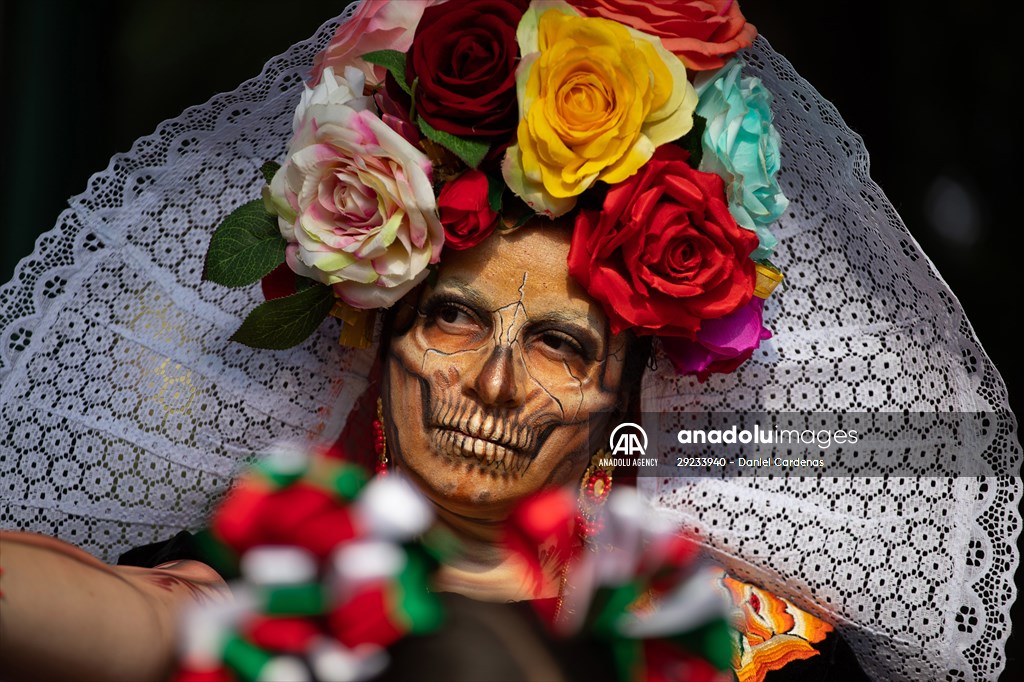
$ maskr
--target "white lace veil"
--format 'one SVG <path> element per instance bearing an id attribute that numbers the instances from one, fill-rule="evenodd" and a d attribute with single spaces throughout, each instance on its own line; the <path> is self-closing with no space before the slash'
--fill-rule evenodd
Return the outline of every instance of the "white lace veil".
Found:
<path id="1" fill-rule="evenodd" d="M 266 65 L 260 76 L 163 124 L 93 177 L 0 292 L 0 524 L 59 536 L 109 560 L 128 547 L 165 538 L 177 529 L 198 527 L 245 457 L 275 440 L 334 438 L 366 383 L 372 352 L 341 349 L 328 325 L 298 349 L 258 352 L 226 340 L 261 297 L 256 287 L 239 292 L 199 281 L 211 229 L 234 207 L 259 195 L 261 163 L 283 157 L 300 83 L 338 23 L 334 21 Z M 772 410 L 990 411 L 999 419 L 986 443 L 968 443 L 956 454 L 964 461 L 1000 462 L 1002 471 L 1019 471 L 1021 452 L 1003 384 L 956 300 L 870 177 L 863 144 L 838 115 L 762 38 L 745 55 L 750 68 L 775 94 L 776 123 L 783 138 L 783 186 L 792 206 L 778 225 L 778 263 L 787 274 L 788 288 L 768 301 L 768 323 L 776 336 L 739 371 L 701 383 L 675 377 L 664 360 L 644 379 L 645 412 Z M 641 488 L 701 537 L 710 552 L 738 576 L 760 584 L 839 626 L 875 679 L 994 680 L 1004 665 L 1020 518 L 1020 475 L 984 478 L 676 479 L 640 479 Z"/>

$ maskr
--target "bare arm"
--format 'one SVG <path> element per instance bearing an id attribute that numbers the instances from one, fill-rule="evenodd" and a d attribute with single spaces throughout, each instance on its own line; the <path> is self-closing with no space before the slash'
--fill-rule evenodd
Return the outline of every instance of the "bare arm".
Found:
<path id="1" fill-rule="evenodd" d="M 197 561 L 178 561 L 153 569 L 108 566 L 79 549 L 61 541 L 39 535 L 0 531 L 0 675 L 4 680 L 97 679 L 144 681 L 166 679 L 173 656 L 175 639 L 175 619 L 180 608 L 191 601 L 230 599 L 225 583 L 214 570 Z"/>

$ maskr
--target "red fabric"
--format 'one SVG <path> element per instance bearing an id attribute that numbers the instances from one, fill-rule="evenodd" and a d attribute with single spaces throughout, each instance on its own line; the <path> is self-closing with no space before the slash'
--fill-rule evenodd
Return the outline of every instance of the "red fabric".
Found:
<path id="1" fill-rule="evenodd" d="M 650 587 L 657 595 L 668 591 L 679 585 L 692 568 L 691 564 L 695 559 L 698 553 L 696 545 L 691 541 L 679 535 L 674 535 L 663 539 L 654 547 L 649 547 L 642 557 L 638 571 L 641 575 L 651 575 Z"/>
<path id="2" fill-rule="evenodd" d="M 688 654 L 669 642 L 656 640 L 643 640 L 644 656 L 644 670 L 641 679 L 645 682 L 678 682 L 682 680 L 689 682 L 719 682 L 733 680 L 732 675 L 721 672 L 702 658 Z"/>
<path id="3" fill-rule="evenodd" d="M 191 669 L 183 667 L 175 671 L 171 678 L 171 682 L 236 682 L 237 678 L 231 670 L 225 667 L 221 667 L 213 669 Z"/>
<path id="4" fill-rule="evenodd" d="M 375 471 L 377 460 L 374 448 L 374 436 L 372 424 L 376 417 L 377 401 L 380 394 L 380 377 L 381 373 L 380 362 L 376 361 L 373 366 L 368 377 L 368 388 L 357 400 L 339 437 L 327 452 L 327 456 L 358 464 L 370 471 Z"/>
<path id="5" fill-rule="evenodd" d="M 264 538 L 267 544 L 278 544 L 284 542 L 305 548 L 321 559 L 326 558 L 336 546 L 357 536 L 358 532 L 350 510 L 346 508 L 328 492 L 303 482 L 299 482 L 275 493 L 260 511 L 259 524 L 264 532 Z"/>
<path id="6" fill-rule="evenodd" d="M 351 648 L 364 643 L 374 644 L 383 647 L 388 646 L 406 634 L 406 630 L 394 621 L 391 612 L 388 590 L 390 586 L 384 582 L 366 586 L 349 599 L 332 610 L 328 617 L 329 627 L 336 638 L 344 645 Z"/>
<path id="7" fill-rule="evenodd" d="M 250 620 L 244 627 L 244 634 L 249 641 L 259 647 L 281 653 L 300 654 L 308 650 L 310 645 L 314 639 L 322 634 L 320 628 L 307 618 L 257 616 Z"/>
<path id="8" fill-rule="evenodd" d="M 326 558 L 338 544 L 358 536 L 359 531 L 351 511 L 328 492 L 301 481 L 278 490 L 262 487 L 258 478 L 248 478 L 232 491 L 213 517 L 212 528 L 215 536 L 240 554 L 257 545 L 291 544 L 304 548 L 320 559 Z"/>
<path id="9" fill-rule="evenodd" d="M 254 522 L 270 491 L 268 487 L 260 487 L 253 478 L 248 478 L 231 490 L 216 511 L 211 522 L 212 531 L 219 540 L 233 549 L 239 554 L 261 542 L 263 535 L 258 523 Z"/>

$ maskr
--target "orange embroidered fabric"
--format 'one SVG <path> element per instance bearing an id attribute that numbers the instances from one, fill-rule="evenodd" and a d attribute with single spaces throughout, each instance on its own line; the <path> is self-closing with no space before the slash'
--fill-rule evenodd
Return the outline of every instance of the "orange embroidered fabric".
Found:
<path id="1" fill-rule="evenodd" d="M 761 682 L 769 672 L 779 670 L 792 661 L 810 658 L 819 654 L 813 645 L 821 642 L 833 630 L 832 626 L 799 609 L 789 602 L 753 585 L 737 581 L 723 572 L 718 576 L 718 584 L 728 595 L 731 604 L 730 623 L 735 631 L 735 645 L 732 663 L 739 682 Z"/>

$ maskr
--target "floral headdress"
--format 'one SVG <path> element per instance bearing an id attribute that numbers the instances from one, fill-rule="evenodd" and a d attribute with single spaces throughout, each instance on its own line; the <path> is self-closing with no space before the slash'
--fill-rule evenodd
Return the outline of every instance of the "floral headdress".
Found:
<path id="1" fill-rule="evenodd" d="M 424 280 L 445 249 L 470 249 L 497 231 L 512 231 L 537 215 L 573 222 L 568 272 L 605 310 L 613 331 L 657 336 L 679 373 L 699 376 L 735 370 L 771 334 L 762 324 L 764 301 L 782 276 L 768 260 L 777 242 L 769 227 L 788 207 L 776 178 L 780 166 L 779 137 L 772 124 L 771 95 L 756 78 L 744 77 L 736 51 L 749 45 L 757 33 L 730 0 L 705 2 L 664 0 L 410 0 L 400 3 L 365 0 L 319 56 L 294 115 L 294 133 L 283 165 L 267 163 L 263 198 L 240 207 L 217 229 L 207 259 L 206 278 L 235 287 L 262 280 L 269 300 L 251 313 L 233 339 L 255 347 L 284 348 L 299 343 L 329 315 L 343 319 L 342 343 L 368 344 L 374 310 L 389 307 Z"/>

